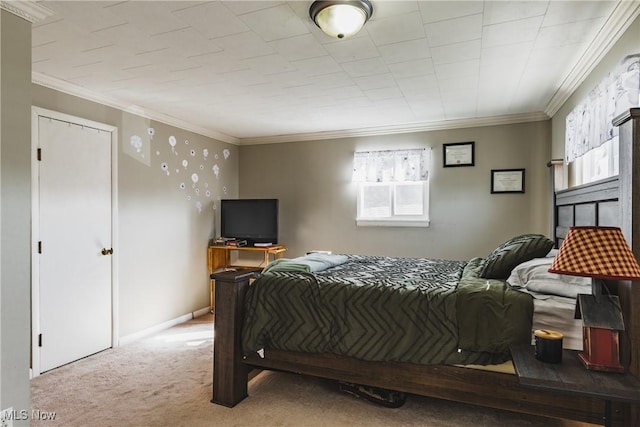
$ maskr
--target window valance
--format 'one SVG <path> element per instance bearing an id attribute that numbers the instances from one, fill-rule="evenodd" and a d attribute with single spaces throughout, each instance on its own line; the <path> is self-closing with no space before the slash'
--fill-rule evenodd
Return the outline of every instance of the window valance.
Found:
<path id="1" fill-rule="evenodd" d="M 565 160 L 567 164 L 591 150 L 598 147 L 605 142 L 617 136 L 617 128 L 612 125 L 612 120 L 617 116 L 630 108 L 640 106 L 640 54 L 628 55 L 614 70 L 604 78 L 597 87 L 592 90 L 584 101 L 575 107 L 566 117 L 565 152 Z"/>
<path id="2" fill-rule="evenodd" d="M 368 151 L 354 153 L 354 161 L 353 180 L 360 182 L 379 182 L 426 181 L 428 178 L 430 159 L 430 149 L 407 149 L 404 150 Z"/>

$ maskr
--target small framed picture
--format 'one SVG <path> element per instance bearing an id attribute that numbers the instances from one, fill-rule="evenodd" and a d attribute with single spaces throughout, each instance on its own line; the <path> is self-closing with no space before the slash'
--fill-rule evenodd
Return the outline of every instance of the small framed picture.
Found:
<path id="1" fill-rule="evenodd" d="M 491 193 L 525 193 L 525 169 L 491 169 Z"/>
<path id="2" fill-rule="evenodd" d="M 459 143 L 451 143 L 443 144 L 443 167 L 451 167 L 474 166 L 474 142 L 461 142 Z"/>

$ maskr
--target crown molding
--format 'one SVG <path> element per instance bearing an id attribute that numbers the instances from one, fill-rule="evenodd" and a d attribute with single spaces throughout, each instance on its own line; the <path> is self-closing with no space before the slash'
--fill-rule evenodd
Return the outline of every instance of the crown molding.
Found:
<path id="1" fill-rule="evenodd" d="M 633 22 L 640 14 L 640 2 L 636 1 L 620 0 L 600 31 L 580 59 L 565 78 L 551 99 L 544 111 L 548 116 L 552 117 L 563 105 L 603 58 L 610 49 L 620 38 Z"/>
<path id="2" fill-rule="evenodd" d="M 0 9 L 7 11 L 32 23 L 35 23 L 54 15 L 56 13 L 39 3 L 32 1 L 20 0 L 22 1 L 10 1 L 2 0 L 0 3 Z"/>
<path id="3" fill-rule="evenodd" d="M 43 86 L 78 97 L 124 111 L 133 114 L 170 125 L 205 136 L 224 142 L 236 145 L 240 145 L 240 139 L 220 132 L 213 129 L 197 126 L 191 123 L 157 111 L 151 110 L 135 105 L 126 105 L 120 101 L 73 84 L 36 72 L 32 72 L 32 82 L 39 85 Z"/>
<path id="4" fill-rule="evenodd" d="M 253 145 L 322 140 L 343 138 L 350 137 L 373 136 L 431 131 L 512 124 L 550 120 L 549 116 L 543 112 L 535 112 L 510 115 L 437 121 L 367 128 L 320 132 L 312 133 L 284 135 L 250 138 L 244 138 L 240 139 L 240 145 Z"/>

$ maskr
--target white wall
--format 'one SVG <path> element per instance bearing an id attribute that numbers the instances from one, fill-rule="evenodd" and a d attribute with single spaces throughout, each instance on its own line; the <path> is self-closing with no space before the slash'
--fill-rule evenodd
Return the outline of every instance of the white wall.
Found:
<path id="1" fill-rule="evenodd" d="M 209 306 L 209 285 L 207 267 L 207 247 L 210 239 L 214 237 L 214 221 L 219 222 L 214 206 L 219 206 L 219 198 L 238 196 L 238 147 L 174 127 L 137 116 L 40 86 L 33 85 L 33 105 L 118 127 L 118 222 L 119 226 L 117 254 L 119 265 L 119 317 L 120 337 L 126 337 Z M 142 146 L 132 146 L 132 137 L 137 137 Z M 213 166 L 218 165 L 218 176 L 214 174 Z M 192 179 L 193 174 L 199 175 L 196 183 Z"/>
<path id="2" fill-rule="evenodd" d="M 31 33 L 31 23 L 2 10 L 0 14 L 0 237 L 0 409 L 28 410 L 30 406 L 29 372 L 30 350 L 30 231 L 31 191 L 30 168 L 30 145 Z M 28 421 L 16 421 L 13 425 L 28 425 Z"/>

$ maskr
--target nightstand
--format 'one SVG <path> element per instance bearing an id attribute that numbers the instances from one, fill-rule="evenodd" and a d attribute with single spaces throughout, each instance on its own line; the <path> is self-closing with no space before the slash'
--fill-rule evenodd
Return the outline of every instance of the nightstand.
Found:
<path id="1" fill-rule="evenodd" d="M 577 395 L 602 399 L 605 404 L 603 417 L 605 426 L 610 427 L 612 422 L 612 401 L 616 401 L 636 404 L 640 404 L 640 382 L 630 374 L 594 371 L 586 369 L 578 360 L 577 351 L 563 350 L 562 362 L 557 364 L 545 363 L 535 358 L 533 345 L 515 345 L 510 347 L 513 363 L 521 386 L 528 388 L 552 391 L 560 393 Z"/>

